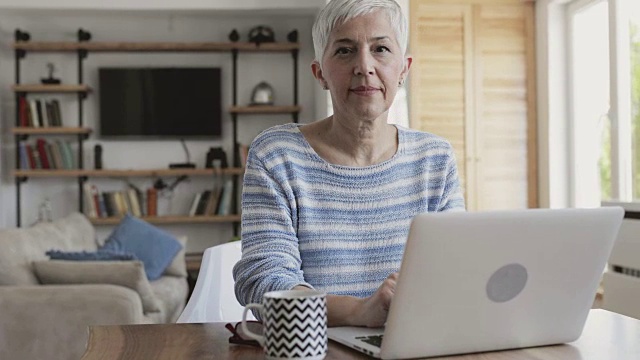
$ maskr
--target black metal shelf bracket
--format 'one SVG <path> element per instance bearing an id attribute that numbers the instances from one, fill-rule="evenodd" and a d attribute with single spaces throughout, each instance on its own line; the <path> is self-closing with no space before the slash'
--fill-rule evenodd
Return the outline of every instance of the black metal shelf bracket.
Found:
<path id="1" fill-rule="evenodd" d="M 16 29 L 14 34 L 14 38 L 16 42 L 27 42 L 29 41 L 31 37 L 29 33 L 19 30 L 21 29 Z M 26 55 L 26 51 L 22 49 L 16 49 L 15 51 L 17 59 L 23 59 Z"/>
<path id="2" fill-rule="evenodd" d="M 20 183 L 24 183 L 27 182 L 28 178 L 29 177 L 23 176 L 19 177 L 17 177 L 17 181 Z"/>

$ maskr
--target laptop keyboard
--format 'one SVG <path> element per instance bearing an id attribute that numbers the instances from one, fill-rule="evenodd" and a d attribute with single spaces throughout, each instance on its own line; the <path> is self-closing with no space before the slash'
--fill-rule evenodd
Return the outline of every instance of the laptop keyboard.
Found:
<path id="1" fill-rule="evenodd" d="M 356 337 L 356 339 L 377 347 L 381 347 L 382 342 L 383 338 L 383 335 L 371 335 L 369 336 L 364 336 Z"/>

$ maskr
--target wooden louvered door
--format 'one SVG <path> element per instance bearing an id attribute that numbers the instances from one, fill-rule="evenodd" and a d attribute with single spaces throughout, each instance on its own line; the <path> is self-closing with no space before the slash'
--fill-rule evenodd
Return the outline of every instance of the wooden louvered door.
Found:
<path id="1" fill-rule="evenodd" d="M 410 51 L 414 59 L 411 72 L 411 127 L 434 133 L 447 138 L 454 148 L 468 209 L 475 210 L 524 208 L 537 206 L 535 83 L 533 44 L 533 4 L 529 2 L 501 0 L 473 1 L 411 0 L 411 11 Z"/>

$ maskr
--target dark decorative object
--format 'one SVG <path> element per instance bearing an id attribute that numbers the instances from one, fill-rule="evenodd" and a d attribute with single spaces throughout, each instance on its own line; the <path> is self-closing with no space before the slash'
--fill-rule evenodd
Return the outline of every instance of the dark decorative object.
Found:
<path id="1" fill-rule="evenodd" d="M 234 30 L 229 34 L 229 40 L 233 42 L 237 42 L 240 38 L 240 36 L 237 30 L 236 29 L 232 29 Z"/>
<path id="2" fill-rule="evenodd" d="M 263 81 L 255 86 L 252 92 L 251 101 L 250 105 L 254 106 L 257 105 L 274 105 L 274 91 L 272 87 L 268 83 Z"/>
<path id="3" fill-rule="evenodd" d="M 91 40 L 91 33 L 88 32 L 81 28 L 78 31 L 78 39 L 80 42 L 87 41 Z"/>
<path id="4" fill-rule="evenodd" d="M 49 62 L 48 64 L 47 62 L 48 73 L 48 77 L 46 78 L 41 78 L 41 82 L 44 84 L 59 84 L 61 83 L 60 79 L 52 77 L 55 71 L 55 66 L 53 63 Z"/>
<path id="5" fill-rule="evenodd" d="M 294 30 L 287 34 L 287 39 L 289 42 L 296 43 L 298 40 L 298 31 L 296 30 Z"/>
<path id="6" fill-rule="evenodd" d="M 94 169 L 98 170 L 103 169 L 102 154 L 102 145 L 98 144 L 94 146 Z"/>
<path id="7" fill-rule="evenodd" d="M 174 168 L 195 168 L 196 166 L 195 164 L 190 162 L 190 153 L 184 139 L 180 139 L 180 141 L 185 152 L 186 158 L 186 162 L 184 163 L 173 163 L 169 164 L 169 168 L 173 169 Z"/>
<path id="8" fill-rule="evenodd" d="M 227 157 L 225 151 L 220 147 L 211 147 L 207 153 L 205 167 L 208 168 L 214 168 L 218 167 L 223 168 L 227 168 L 228 166 Z M 214 162 L 219 162 L 219 166 L 214 166 Z"/>
<path id="9" fill-rule="evenodd" d="M 19 29 L 18 29 L 16 30 L 15 31 L 15 40 L 17 41 L 21 41 L 26 42 L 30 40 L 30 34 L 26 32 L 24 32 Z"/>
<path id="10" fill-rule="evenodd" d="M 260 46 L 261 43 L 275 42 L 275 35 L 273 29 L 267 26 L 262 25 L 254 27 L 250 30 L 249 35 L 249 41 L 256 43 L 257 46 Z"/>

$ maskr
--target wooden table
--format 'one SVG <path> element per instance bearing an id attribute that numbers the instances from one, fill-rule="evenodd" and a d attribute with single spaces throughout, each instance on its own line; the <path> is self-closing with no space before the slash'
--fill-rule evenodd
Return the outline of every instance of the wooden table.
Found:
<path id="1" fill-rule="evenodd" d="M 265 359 L 261 349 L 248 346 L 231 345 L 227 342 L 230 334 L 224 327 L 224 323 L 210 323 L 208 324 L 186 324 L 93 326 L 89 328 L 90 333 L 87 350 L 82 359 L 87 360 L 106 359 Z M 483 360 L 535 360 L 558 359 L 567 360 L 640 359 L 640 321 L 604 310 L 592 310 L 581 338 L 577 341 L 570 344 L 475 354 L 433 358 L 432 359 Z M 338 359 L 372 359 L 364 355 L 330 340 L 327 360 Z"/>

